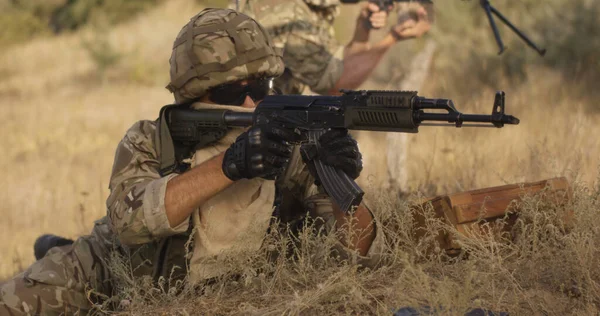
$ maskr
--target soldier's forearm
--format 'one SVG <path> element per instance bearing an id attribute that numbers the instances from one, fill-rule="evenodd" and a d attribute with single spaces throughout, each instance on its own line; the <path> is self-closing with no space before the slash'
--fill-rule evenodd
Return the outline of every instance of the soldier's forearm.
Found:
<path id="1" fill-rule="evenodd" d="M 348 43 L 347 47 L 351 47 L 355 49 L 362 49 L 368 47 L 369 43 L 370 34 L 370 30 L 367 26 L 367 20 L 363 18 L 359 15 L 359 17 L 356 22 L 356 27 L 352 39 L 350 43 Z"/>
<path id="2" fill-rule="evenodd" d="M 340 236 L 341 238 L 340 242 L 345 246 L 351 249 L 358 251 L 361 256 L 365 256 L 368 252 L 375 237 L 374 220 L 371 214 L 364 204 L 360 204 L 353 214 L 347 214 L 342 211 L 333 203 L 334 214 L 336 221 L 336 228 L 338 232 L 341 232 Z"/>
<path id="3" fill-rule="evenodd" d="M 364 49 L 358 49 L 347 46 L 344 52 L 344 58 L 343 62 L 344 68 L 341 76 L 331 91 L 332 94 L 336 94 L 341 89 L 356 89 L 366 80 L 381 60 L 385 54 L 396 42 L 392 35 L 388 35 L 381 41 L 371 46 Z"/>
<path id="4" fill-rule="evenodd" d="M 176 227 L 189 217 L 192 213 L 197 208 L 212 197 L 232 184 L 233 182 L 223 174 L 222 165 L 224 153 L 218 155 L 182 174 L 170 180 L 167 185 L 164 199 L 167 218 L 171 227 Z"/>

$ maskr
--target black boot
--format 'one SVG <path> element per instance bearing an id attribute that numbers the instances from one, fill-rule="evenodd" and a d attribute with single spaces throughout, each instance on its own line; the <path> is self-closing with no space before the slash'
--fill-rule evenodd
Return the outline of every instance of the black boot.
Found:
<path id="1" fill-rule="evenodd" d="M 44 257 L 49 250 L 54 247 L 61 246 L 69 245 L 73 243 L 73 240 L 64 238 L 59 236 L 49 234 L 45 234 L 37 238 L 34 245 L 34 254 L 37 261 Z"/>

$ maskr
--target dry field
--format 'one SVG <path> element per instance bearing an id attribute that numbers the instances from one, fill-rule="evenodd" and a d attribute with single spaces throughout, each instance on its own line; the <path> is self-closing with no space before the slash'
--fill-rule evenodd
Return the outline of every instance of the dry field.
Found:
<path id="1" fill-rule="evenodd" d="M 496 129 L 422 127 L 419 134 L 408 136 L 407 190 L 418 195 L 441 194 L 563 175 L 576 184 L 574 205 L 578 226 L 565 234 L 555 216 L 560 210 L 539 200 L 528 200 L 525 214 L 534 224 L 518 228 L 522 238 L 515 244 L 498 243 L 492 240 L 463 241 L 472 254 L 468 260 L 457 260 L 452 265 L 440 254 L 427 257 L 409 239 L 408 208 L 392 194 L 374 196 L 377 188 L 366 189 L 380 205 L 378 211 L 393 242 L 390 246 L 387 266 L 376 271 L 358 271 L 352 264 L 339 266 L 321 255 L 309 256 L 298 264 L 283 262 L 266 267 L 258 256 L 236 264 L 264 269 L 260 274 L 245 268 L 243 280 L 218 283 L 199 300 L 130 290 L 124 298 L 133 299 L 127 313 L 142 314 L 147 311 L 211 314 L 283 314 L 387 313 L 397 306 L 444 306 L 453 310 L 437 314 L 458 315 L 469 307 L 481 306 L 523 315 L 588 315 L 600 313 L 600 254 L 598 250 L 600 191 L 597 187 L 600 161 L 600 100 L 597 91 L 586 91 L 582 82 L 560 68 L 537 63 L 520 67 L 524 80 L 502 74 L 489 76 L 487 83 L 478 83 L 483 74 L 494 69 L 493 63 L 506 64 L 527 51 L 516 44 L 503 58 L 494 56 L 493 40 L 487 28 L 484 39 L 493 43 L 483 46 L 476 40 L 465 44 L 460 52 L 443 51 L 451 40 L 443 36 L 458 28 L 442 16 L 432 37 L 440 42 L 422 96 L 451 98 L 462 112 L 490 113 L 495 89 L 506 90 L 507 112 L 521 118 L 521 125 Z M 33 260 L 33 241 L 44 232 L 73 237 L 90 232 L 93 220 L 105 215 L 104 204 L 115 147 L 128 127 L 138 119 L 154 119 L 160 107 L 173 99 L 164 87 L 168 81 L 168 61 L 171 43 L 183 24 L 203 6 L 194 1 L 170 0 L 127 22 L 113 27 L 89 27 L 62 36 L 40 38 L 3 50 L 0 54 L 0 165 L 0 194 L 2 219 L 0 229 L 0 280 L 26 268 Z M 420 44 L 401 44 L 369 84 L 376 84 L 391 66 L 404 66 L 397 55 L 411 56 Z M 480 66 L 453 64 L 452 59 L 465 61 L 466 52 L 492 55 Z M 307 238 L 305 252 L 324 241 Z M 367 165 L 363 177 L 377 177 Z M 345 40 L 348 34 L 340 32 L 340 39 Z M 142 295 L 150 300 L 137 301 Z"/>

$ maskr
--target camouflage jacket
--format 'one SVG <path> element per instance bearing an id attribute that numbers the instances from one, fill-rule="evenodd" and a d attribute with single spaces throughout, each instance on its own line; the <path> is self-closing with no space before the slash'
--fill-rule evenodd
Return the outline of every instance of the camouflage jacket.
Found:
<path id="1" fill-rule="evenodd" d="M 284 74 L 275 80 L 275 85 L 286 94 L 301 94 L 306 87 L 319 94 L 325 94 L 332 89 L 341 76 L 343 69 L 343 48 L 334 37 L 333 22 L 338 12 L 339 1 L 333 0 L 246 0 L 243 7 L 242 12 L 257 20 L 266 30 L 271 37 L 274 45 L 283 51 L 283 60 L 286 68 Z"/>
<path id="2" fill-rule="evenodd" d="M 194 243 L 187 243 L 191 234 L 190 221 L 185 221 L 177 227 L 170 227 L 166 214 L 164 201 L 167 182 L 178 174 L 172 174 L 162 177 L 159 173 L 159 154 L 156 148 L 156 121 L 139 121 L 129 129 L 117 148 L 109 187 L 110 194 L 107 200 L 107 210 L 113 232 L 126 256 L 130 258 L 132 266 L 138 267 L 134 273 L 136 275 L 151 275 L 155 280 L 159 277 L 173 275 L 172 270 L 174 266 L 186 267 L 189 260 L 188 247 Z M 276 199 L 278 206 L 273 215 L 288 223 L 296 223 L 306 212 L 305 203 L 307 192 L 314 191 L 307 187 L 306 169 L 298 153 L 293 167 L 289 167 L 285 177 L 291 173 L 292 180 L 276 184 L 279 195 Z M 379 253 L 383 244 L 383 234 L 378 233 L 367 257 L 374 253 Z M 184 277 L 187 271 L 178 270 L 174 277 Z M 366 265 L 373 265 L 371 259 L 367 259 Z"/>

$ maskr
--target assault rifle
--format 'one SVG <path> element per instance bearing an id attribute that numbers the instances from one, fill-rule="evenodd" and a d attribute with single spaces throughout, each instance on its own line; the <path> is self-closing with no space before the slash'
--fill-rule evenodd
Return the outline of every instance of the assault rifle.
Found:
<path id="1" fill-rule="evenodd" d="M 492 14 L 496 16 L 533 49 L 537 51 L 541 56 L 545 55 L 547 49 L 540 48 L 524 33 L 515 26 L 491 4 L 490 0 L 479 0 L 481 6 L 484 10 L 487 16 L 499 49 L 499 54 L 502 54 L 506 48 L 503 42 L 497 26 L 493 17 Z M 369 0 L 369 2 L 377 4 L 381 10 L 389 12 L 389 8 L 393 5 L 394 2 L 417 2 L 426 5 L 433 5 L 433 0 Z M 357 3 L 362 0 L 341 0 L 345 3 Z"/>
<path id="2" fill-rule="evenodd" d="M 193 110 L 188 106 L 174 105 L 163 107 L 160 114 L 159 137 L 161 172 L 163 176 L 180 168 L 180 172 L 188 167 L 181 163 L 185 158 L 189 158 L 197 147 L 202 147 L 223 137 L 229 127 L 246 127 L 275 120 L 306 137 L 303 148 L 319 151 L 318 138 L 329 129 L 340 128 L 355 130 L 410 133 L 417 133 L 419 126 L 492 127 L 500 128 L 507 124 L 517 125 L 520 121 L 515 116 L 505 114 L 505 94 L 501 91 L 496 93 L 491 115 L 475 114 L 464 114 L 458 111 L 451 100 L 420 97 L 415 91 L 380 91 L 364 90 L 360 91 L 342 90 L 343 94 L 339 96 L 274 95 L 265 97 L 252 112 L 238 112 L 222 109 Z M 347 211 L 359 205 L 364 193 L 358 185 L 342 171 L 329 166 L 316 159 L 312 161 L 325 191 L 342 210 Z"/>

